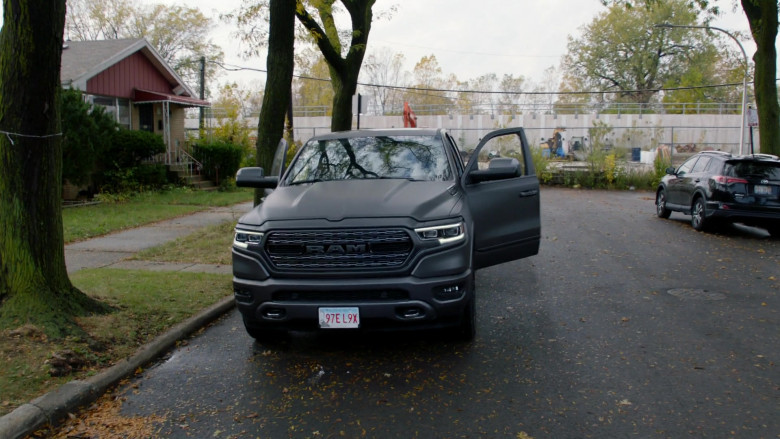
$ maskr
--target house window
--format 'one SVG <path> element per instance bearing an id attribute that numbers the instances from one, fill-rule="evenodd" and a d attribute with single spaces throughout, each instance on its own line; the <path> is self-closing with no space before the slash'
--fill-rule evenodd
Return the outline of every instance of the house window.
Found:
<path id="1" fill-rule="evenodd" d="M 92 104 L 100 106 L 104 108 L 106 113 L 111 115 L 112 118 L 121 126 L 125 128 L 131 128 L 130 107 L 130 103 L 128 99 L 110 97 L 94 96 L 92 98 Z"/>
<path id="2" fill-rule="evenodd" d="M 92 103 L 93 105 L 100 106 L 104 108 L 106 114 L 110 114 L 114 120 L 116 120 L 117 114 L 116 102 L 115 98 L 97 96 L 93 96 Z"/>
<path id="3" fill-rule="evenodd" d="M 122 128 L 131 129 L 131 120 L 130 103 L 129 99 L 117 98 L 117 121 Z"/>

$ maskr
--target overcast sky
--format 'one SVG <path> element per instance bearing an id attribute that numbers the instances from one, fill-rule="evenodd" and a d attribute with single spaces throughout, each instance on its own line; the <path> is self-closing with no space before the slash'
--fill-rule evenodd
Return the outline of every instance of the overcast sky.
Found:
<path id="1" fill-rule="evenodd" d="M 374 21 L 369 37 L 368 52 L 385 47 L 404 54 L 407 62 L 405 70 L 410 71 L 423 56 L 434 54 L 445 75 L 454 74 L 462 81 L 475 78 L 486 73 L 495 73 L 500 77 L 506 74 L 524 77 L 536 83 L 544 81 L 544 70 L 551 66 L 558 67 L 561 57 L 566 53 L 567 37 L 580 35 L 579 28 L 588 23 L 600 12 L 605 10 L 599 0 L 538 0 L 534 1 L 500 0 L 376 0 L 374 11 L 386 11 L 395 5 L 397 9 L 391 19 Z M 200 9 L 205 15 L 213 17 L 217 25 L 212 34 L 214 42 L 223 47 L 226 63 L 261 69 L 265 69 L 265 57 L 248 60 L 240 58 L 230 26 L 219 22 L 218 15 L 237 9 L 242 0 L 140 0 L 145 3 L 183 4 Z M 730 31 L 742 31 L 749 36 L 747 21 L 741 9 L 732 13 L 733 0 L 714 0 L 725 14 L 712 24 Z M 236 81 L 247 83 L 254 79 L 265 82 L 265 74 L 256 72 L 228 73 L 221 78 L 219 82 Z M 756 48 L 750 39 L 742 41 L 749 58 Z"/>
<path id="2" fill-rule="evenodd" d="M 435 54 L 444 74 L 454 74 L 461 80 L 472 79 L 487 73 L 520 75 L 534 82 L 543 82 L 545 69 L 551 66 L 558 67 L 561 58 L 566 51 L 567 37 L 580 35 L 579 28 L 588 23 L 600 12 L 605 10 L 599 0 L 552 0 L 534 1 L 480 0 L 377 0 L 374 11 L 386 11 L 395 5 L 397 9 L 392 18 L 373 22 L 369 39 L 369 52 L 385 47 L 404 54 L 407 62 L 405 70 L 411 71 L 416 63 L 424 56 Z M 231 28 L 221 23 L 214 33 L 214 41 L 223 46 L 226 62 L 257 68 L 265 68 L 265 57 L 246 61 L 240 58 L 230 38 Z M 747 21 L 741 9 L 732 13 L 733 0 L 715 0 L 725 14 L 712 25 L 731 31 L 748 31 Z M 204 14 L 213 16 L 235 9 L 241 4 L 241 0 L 188 0 L 186 5 L 200 8 Z M 252 78 L 265 79 L 264 74 L 248 73 L 232 73 L 222 78 L 221 82 L 229 80 L 247 81 Z M 750 58 L 756 49 L 751 40 L 742 42 Z M 147 3 L 177 3 L 177 0 L 142 0 Z"/>

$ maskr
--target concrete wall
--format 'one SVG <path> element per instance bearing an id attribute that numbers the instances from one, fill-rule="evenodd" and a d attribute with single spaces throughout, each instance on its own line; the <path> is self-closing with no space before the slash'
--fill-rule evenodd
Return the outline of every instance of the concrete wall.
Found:
<path id="1" fill-rule="evenodd" d="M 640 148 L 645 151 L 650 151 L 661 145 L 672 145 L 682 150 L 713 149 L 739 153 L 740 115 L 707 115 L 611 114 L 558 114 L 524 114 L 515 116 L 465 115 L 418 116 L 418 127 L 447 128 L 464 151 L 473 148 L 484 134 L 498 128 L 521 126 L 525 128 L 529 142 L 535 145 L 552 136 L 554 128 L 565 128 L 564 139 L 566 144 L 573 137 L 583 137 L 591 140 L 591 130 L 596 123 L 610 132 L 605 136 L 604 143 L 621 148 Z M 330 117 L 297 117 L 293 120 L 297 139 L 303 142 L 314 135 L 330 132 Z M 403 127 L 402 116 L 360 116 L 360 128 L 392 128 Z M 745 129 L 745 153 L 749 148 L 749 135 Z M 758 131 L 754 130 L 754 145 L 758 145 Z"/>

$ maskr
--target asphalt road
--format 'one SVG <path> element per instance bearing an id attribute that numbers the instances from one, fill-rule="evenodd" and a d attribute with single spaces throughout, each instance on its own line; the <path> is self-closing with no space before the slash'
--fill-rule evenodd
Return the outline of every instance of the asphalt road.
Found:
<path id="1" fill-rule="evenodd" d="M 542 241 L 539 255 L 478 272 L 478 336 L 473 343 L 455 342 L 434 334 L 349 336 L 338 335 L 296 334 L 289 345 L 274 350 L 255 343 L 244 332 L 238 313 L 232 312 L 149 369 L 124 388 L 123 415 L 164 415 L 160 437 L 225 438 L 229 437 L 294 438 L 368 437 L 429 438 L 492 437 L 531 438 L 779 438 L 780 430 L 779 316 L 780 244 L 758 229 L 736 228 L 717 234 L 698 233 L 690 227 L 687 217 L 674 213 L 669 221 L 655 218 L 651 193 L 591 191 L 542 188 Z"/>

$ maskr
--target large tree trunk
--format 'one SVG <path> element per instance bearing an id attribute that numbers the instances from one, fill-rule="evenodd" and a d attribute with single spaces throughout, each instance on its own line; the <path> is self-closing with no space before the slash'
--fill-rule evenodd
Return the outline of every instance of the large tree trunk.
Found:
<path id="1" fill-rule="evenodd" d="M 0 174 L 0 323 L 7 326 L 28 323 L 40 325 L 51 335 L 58 336 L 74 330 L 72 316 L 98 308 L 97 304 L 71 285 L 65 266 L 61 210 L 62 164 L 61 129 L 59 109 L 60 64 L 66 0 L 4 0 L 4 23 L 0 37 Z"/>
<path id="2" fill-rule="evenodd" d="M 291 87 L 294 64 L 294 35 L 296 2 L 288 0 L 271 0 L 269 9 L 270 15 L 270 20 L 267 63 L 267 78 L 258 125 L 258 135 L 256 145 L 257 155 L 257 165 L 265 169 L 270 170 L 274 154 L 283 134 L 286 114 L 291 97 Z M 263 190 L 256 190 L 254 204 L 259 204 L 263 195 Z"/>
<path id="3" fill-rule="evenodd" d="M 331 82 L 334 91 L 333 104 L 333 110 L 331 124 L 331 131 L 346 131 L 351 130 L 353 117 L 352 109 L 353 97 L 356 93 L 357 87 L 357 77 L 351 71 L 338 74 L 334 74 L 331 69 Z M 350 70 L 354 70 L 354 66 L 347 66 Z M 356 65 L 359 71 L 360 64 Z"/>
<path id="4" fill-rule="evenodd" d="M 778 31 L 778 7 L 777 0 L 741 0 L 742 5 L 748 19 L 757 50 L 753 58 L 755 63 L 754 88 L 758 112 L 760 140 L 760 151 L 764 153 L 780 155 L 780 107 L 778 103 L 776 80 L 776 63 L 777 55 L 775 44 Z"/>
<path id="5" fill-rule="evenodd" d="M 297 18 L 309 31 L 313 36 L 330 69 L 332 86 L 334 91 L 331 131 L 343 131 L 350 130 L 352 126 L 352 98 L 356 91 L 358 76 L 365 54 L 372 21 L 372 7 L 376 0 L 340 0 L 350 14 L 352 24 L 351 41 L 346 57 L 341 56 L 341 45 L 332 15 L 332 5 L 335 0 L 329 0 L 318 3 L 317 8 L 323 21 L 324 30 L 306 10 L 302 1 L 298 0 Z"/>

